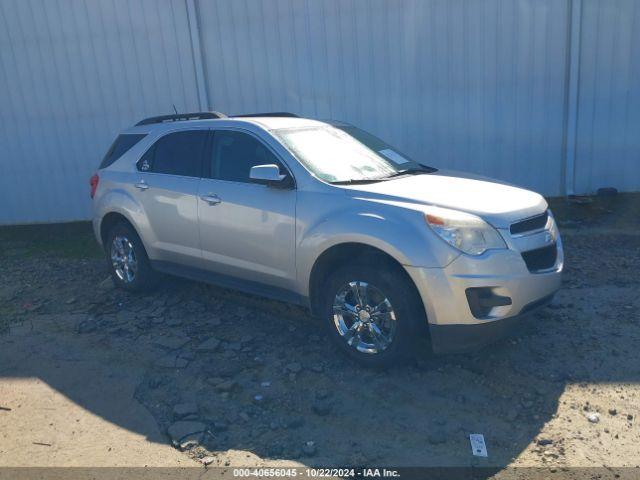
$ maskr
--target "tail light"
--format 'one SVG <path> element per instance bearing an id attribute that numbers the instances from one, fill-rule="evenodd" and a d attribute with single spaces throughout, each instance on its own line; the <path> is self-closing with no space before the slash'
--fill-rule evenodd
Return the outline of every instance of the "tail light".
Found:
<path id="1" fill-rule="evenodd" d="M 90 197 L 93 199 L 95 195 L 99 182 L 99 178 L 98 174 L 94 174 L 90 179 L 90 187 L 91 185 Z"/>

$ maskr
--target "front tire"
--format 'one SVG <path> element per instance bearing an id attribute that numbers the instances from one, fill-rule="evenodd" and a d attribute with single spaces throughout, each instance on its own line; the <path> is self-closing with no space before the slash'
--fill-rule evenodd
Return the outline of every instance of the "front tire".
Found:
<path id="1" fill-rule="evenodd" d="M 388 367 L 408 359 L 414 354 L 418 338 L 426 331 L 427 325 L 423 307 L 414 285 L 404 272 L 397 267 L 384 261 L 378 262 L 358 263 L 341 267 L 330 274 L 324 284 L 324 320 L 334 344 L 349 356 L 365 366 L 378 367 Z M 378 263 L 376 268 L 369 266 Z"/>
<path id="2" fill-rule="evenodd" d="M 113 226 L 106 235 L 105 250 L 109 270 L 114 283 L 118 287 L 128 291 L 137 292 L 149 290 L 157 284 L 158 276 L 151 266 L 145 249 L 138 235 L 130 225 L 124 222 L 120 222 Z"/>

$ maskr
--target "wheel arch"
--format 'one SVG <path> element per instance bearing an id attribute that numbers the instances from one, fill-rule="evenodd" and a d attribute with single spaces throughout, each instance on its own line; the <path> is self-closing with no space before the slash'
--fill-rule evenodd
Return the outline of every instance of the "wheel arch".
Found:
<path id="1" fill-rule="evenodd" d="M 142 238 L 134 225 L 129 218 L 126 217 L 123 213 L 115 211 L 111 211 L 103 216 L 100 223 L 100 228 L 99 232 L 103 245 L 106 245 L 106 237 L 111 228 L 119 223 L 124 223 L 131 227 L 141 241 L 142 243 Z"/>
<path id="2" fill-rule="evenodd" d="M 388 253 L 376 247 L 361 242 L 344 242 L 332 246 L 323 251 L 317 258 L 313 265 L 309 278 L 309 304 L 312 315 L 317 317 L 321 315 L 322 305 L 322 288 L 324 281 L 332 270 L 347 262 L 371 262 L 384 268 L 396 271 L 408 280 L 412 286 L 418 299 L 421 299 L 418 290 L 413 280 L 399 261 Z M 424 307 L 420 301 L 421 308 L 424 312 Z"/>

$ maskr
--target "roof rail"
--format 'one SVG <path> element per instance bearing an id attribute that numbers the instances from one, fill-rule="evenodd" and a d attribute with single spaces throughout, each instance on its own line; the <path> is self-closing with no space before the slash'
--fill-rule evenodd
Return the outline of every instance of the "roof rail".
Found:
<path id="1" fill-rule="evenodd" d="M 136 126 L 148 125 L 152 124 L 176 121 L 198 120 L 205 119 L 213 119 L 226 118 L 226 115 L 219 112 L 212 111 L 210 112 L 199 112 L 164 115 L 146 118 L 138 122 Z"/>
<path id="2" fill-rule="evenodd" d="M 232 116 L 235 118 L 244 117 L 283 117 L 300 118 L 299 115 L 293 113 L 287 112 L 266 112 L 264 113 L 256 113 L 236 115 Z"/>

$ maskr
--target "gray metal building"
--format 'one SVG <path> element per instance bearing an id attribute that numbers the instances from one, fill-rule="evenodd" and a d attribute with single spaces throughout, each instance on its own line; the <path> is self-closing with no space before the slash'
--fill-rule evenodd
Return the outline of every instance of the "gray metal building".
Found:
<path id="1" fill-rule="evenodd" d="M 640 0 L 16 0 L 0 0 L 0 224 L 77 220 L 89 218 L 88 179 L 118 131 L 143 117 L 171 112 L 174 104 L 180 111 L 217 110 L 231 114 L 262 111 L 289 111 L 311 117 L 346 120 L 371 131 L 413 156 L 435 166 L 472 171 L 524 185 L 547 195 L 590 193 L 607 185 L 625 191 L 640 190 Z"/>

